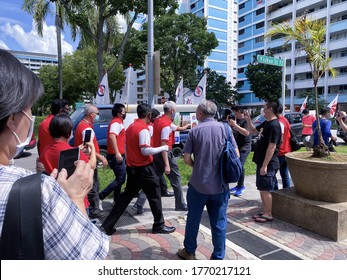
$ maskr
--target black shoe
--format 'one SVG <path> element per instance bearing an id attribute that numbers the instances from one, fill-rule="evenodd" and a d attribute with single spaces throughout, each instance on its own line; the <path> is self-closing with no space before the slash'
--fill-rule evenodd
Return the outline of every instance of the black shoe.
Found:
<path id="1" fill-rule="evenodd" d="M 176 206 L 175 211 L 188 211 L 188 210 L 187 206 L 183 206 L 181 207 L 177 207 Z"/>
<path id="2" fill-rule="evenodd" d="M 105 229 L 105 228 L 101 226 L 100 229 L 100 231 L 104 233 L 109 236 L 114 235 L 112 234 L 116 233 L 116 228 L 113 228 L 109 230 L 110 229 Z"/>
<path id="3" fill-rule="evenodd" d="M 166 191 L 164 192 L 162 192 L 161 195 L 163 197 L 170 197 L 174 196 L 174 192 Z"/>
<path id="4" fill-rule="evenodd" d="M 162 227 L 157 228 L 153 228 L 152 231 L 153 234 L 166 234 L 173 233 L 176 229 L 175 227 L 171 227 L 164 225 L 160 226 Z"/>
<path id="5" fill-rule="evenodd" d="M 95 218 L 99 219 L 103 219 L 107 217 L 108 213 L 105 212 L 98 209 L 96 210 L 95 210 L 92 212 L 90 212 L 89 217 L 91 219 L 95 219 Z"/>

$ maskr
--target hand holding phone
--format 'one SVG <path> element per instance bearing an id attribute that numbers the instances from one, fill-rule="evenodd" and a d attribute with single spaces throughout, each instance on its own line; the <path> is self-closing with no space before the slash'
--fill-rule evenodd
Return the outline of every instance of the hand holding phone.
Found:
<path id="1" fill-rule="evenodd" d="M 84 140 L 83 145 L 84 145 L 88 142 L 90 142 L 91 138 L 91 130 L 89 129 L 87 130 L 85 130 L 84 136 Z"/>

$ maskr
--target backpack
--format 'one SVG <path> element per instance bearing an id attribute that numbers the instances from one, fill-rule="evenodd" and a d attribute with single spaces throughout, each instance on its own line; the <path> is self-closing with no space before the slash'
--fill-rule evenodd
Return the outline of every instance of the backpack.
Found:
<path id="1" fill-rule="evenodd" d="M 233 183 L 238 182 L 243 170 L 242 165 L 231 142 L 231 136 L 230 132 L 229 127 L 226 123 L 223 123 L 225 130 L 226 134 L 226 138 L 221 157 L 221 173 L 222 181 L 225 183 Z"/>
<path id="2" fill-rule="evenodd" d="M 297 139 L 295 135 L 290 128 L 290 143 L 292 151 L 296 151 L 300 149 L 302 146 L 298 140 Z"/>

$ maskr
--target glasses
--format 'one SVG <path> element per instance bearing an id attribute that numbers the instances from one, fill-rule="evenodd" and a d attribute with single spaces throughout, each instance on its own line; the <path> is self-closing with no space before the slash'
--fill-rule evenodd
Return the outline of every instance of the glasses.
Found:
<path id="1" fill-rule="evenodd" d="M 99 115 L 99 112 L 93 112 L 94 114 Z"/>

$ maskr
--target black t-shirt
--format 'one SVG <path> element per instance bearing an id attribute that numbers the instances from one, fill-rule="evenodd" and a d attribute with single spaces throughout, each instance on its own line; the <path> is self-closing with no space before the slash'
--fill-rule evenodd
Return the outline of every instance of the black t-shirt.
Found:
<path id="1" fill-rule="evenodd" d="M 254 153 L 253 160 L 258 166 L 262 165 L 265 158 L 267 149 L 270 143 L 276 143 L 276 148 L 272 158 L 270 161 L 268 166 L 272 166 L 273 168 L 278 169 L 279 165 L 277 155 L 281 142 L 281 128 L 278 119 L 275 119 L 270 121 L 265 121 L 257 127 L 257 130 L 261 132 L 259 136 L 259 140 L 257 141 L 256 146 Z"/>
<path id="2" fill-rule="evenodd" d="M 250 151 L 251 149 L 251 134 L 250 134 L 247 136 L 245 136 L 240 133 L 235 129 L 233 129 L 233 134 L 237 144 L 239 151 Z M 248 130 L 248 125 L 246 120 L 244 119 L 238 120 L 240 119 L 236 119 L 237 124 L 242 128 Z"/>

